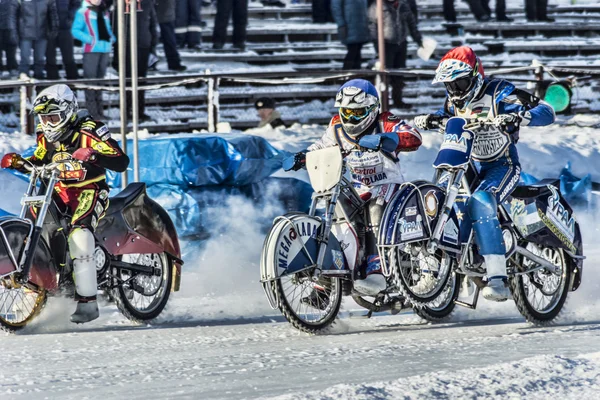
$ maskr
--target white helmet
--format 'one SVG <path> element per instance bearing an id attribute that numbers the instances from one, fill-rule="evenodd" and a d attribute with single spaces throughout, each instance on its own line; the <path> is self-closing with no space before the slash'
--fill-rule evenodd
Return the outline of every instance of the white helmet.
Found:
<path id="1" fill-rule="evenodd" d="M 42 91 L 36 98 L 33 104 L 33 113 L 39 117 L 43 133 L 48 142 L 52 143 L 65 138 L 68 134 L 70 130 L 70 124 L 74 119 L 78 110 L 78 104 L 75 96 L 72 90 L 66 84 L 57 84 L 49 87 Z"/>
<path id="2" fill-rule="evenodd" d="M 379 111 L 379 96 L 375 87 L 368 81 L 361 79 L 355 79 L 349 81 L 342 85 L 337 94 L 334 106 L 339 108 L 339 114 L 342 125 L 347 134 L 353 137 L 357 137 L 364 133 L 378 117 Z"/>

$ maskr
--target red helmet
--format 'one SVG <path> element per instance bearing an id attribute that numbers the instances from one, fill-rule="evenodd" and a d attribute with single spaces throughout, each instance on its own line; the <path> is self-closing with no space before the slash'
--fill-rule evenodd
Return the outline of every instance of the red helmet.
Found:
<path id="1" fill-rule="evenodd" d="M 467 46 L 461 46 L 451 50 L 442 58 L 438 67 L 436 73 L 433 83 L 441 82 L 445 84 L 450 101 L 460 109 L 466 107 L 479 93 L 483 86 L 484 74 L 482 63 L 473 50 Z"/>

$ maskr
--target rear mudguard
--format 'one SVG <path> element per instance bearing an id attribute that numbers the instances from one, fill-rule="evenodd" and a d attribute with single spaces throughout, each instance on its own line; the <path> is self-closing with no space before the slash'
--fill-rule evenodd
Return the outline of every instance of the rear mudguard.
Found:
<path id="1" fill-rule="evenodd" d="M 26 241 L 33 227 L 31 221 L 14 217 L 0 217 L 0 276 L 7 276 L 16 271 L 18 264 L 23 256 Z M 51 291 L 57 289 L 58 285 L 58 271 L 55 261 L 49 248 L 44 238 L 40 237 L 35 251 L 30 273 L 30 277 L 29 281 L 39 287 Z"/>
<path id="2" fill-rule="evenodd" d="M 276 218 L 272 227 L 268 233 L 263 245 L 260 264 L 261 282 L 271 305 L 274 309 L 279 303 L 278 295 L 271 282 L 283 276 L 293 274 L 316 263 L 319 246 L 318 236 L 319 237 L 322 224 L 320 219 L 303 213 L 290 213 L 280 217 Z M 346 257 L 339 242 L 332 231 L 329 236 L 328 247 L 323 264 L 323 270 L 335 271 L 348 270 L 349 268 Z"/>
<path id="3" fill-rule="evenodd" d="M 111 209 L 110 205 L 104 218 L 100 220 L 95 233 L 98 240 L 107 250 L 111 254 L 115 256 L 129 254 L 166 253 L 173 266 L 173 272 L 174 276 L 172 290 L 177 291 L 179 287 L 182 264 L 180 246 L 177 233 L 174 224 L 166 211 L 157 203 L 146 195 L 145 184 L 143 190 L 139 190 L 139 195 L 123 206 Z"/>
<path id="4" fill-rule="evenodd" d="M 533 185 L 516 187 L 510 198 L 503 202 L 502 206 L 512 220 L 517 230 L 526 241 L 545 246 L 563 248 L 571 260 L 572 276 L 570 290 L 575 291 L 581 284 L 583 261 L 583 246 L 580 226 L 575 217 L 572 209 L 560 193 L 555 180 L 544 180 Z"/>
<path id="5" fill-rule="evenodd" d="M 430 182 L 424 181 L 414 181 L 402 184 L 400 188 L 393 196 L 384 210 L 379 233 L 378 244 L 382 246 L 396 246 L 429 239 L 435 227 L 445 200 L 446 195 L 444 190 Z M 450 212 L 450 217 L 446 223 L 440 241 L 440 247 L 455 253 L 460 252 L 461 235 L 459 221 L 456 214 L 456 207 Z"/>

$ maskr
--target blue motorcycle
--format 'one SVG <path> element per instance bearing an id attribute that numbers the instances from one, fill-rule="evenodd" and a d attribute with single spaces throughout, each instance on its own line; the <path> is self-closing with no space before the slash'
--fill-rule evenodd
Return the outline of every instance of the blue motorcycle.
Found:
<path id="1" fill-rule="evenodd" d="M 436 171 L 433 183 L 422 180 L 404 183 L 384 211 L 378 241 L 378 246 L 384 274 L 393 278 L 402 295 L 422 314 L 430 320 L 447 318 L 457 304 L 475 310 L 480 290 L 487 284 L 485 265 L 474 241 L 474 234 L 466 208 L 467 201 L 478 184 L 478 174 L 470 155 L 477 135 L 485 135 L 490 127 L 488 123 L 453 117 L 446 121 L 444 140 L 434 164 Z M 537 324 L 548 323 L 557 317 L 565 302 L 568 292 L 576 290 L 580 286 L 584 259 L 580 227 L 570 206 L 561 195 L 557 180 L 543 180 L 531 186 L 518 186 L 508 198 L 498 205 L 498 214 L 506 249 L 507 271 L 512 298 L 521 314 L 530 322 Z M 461 284 L 470 292 L 470 301 L 458 301 Z"/>

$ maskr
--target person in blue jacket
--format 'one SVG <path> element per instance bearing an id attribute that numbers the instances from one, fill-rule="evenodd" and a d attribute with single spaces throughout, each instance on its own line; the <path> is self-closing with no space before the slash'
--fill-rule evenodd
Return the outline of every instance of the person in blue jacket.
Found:
<path id="1" fill-rule="evenodd" d="M 361 54 L 362 46 L 370 40 L 370 36 L 367 7 L 367 0 L 331 0 L 331 9 L 332 15 L 338 27 L 338 38 L 347 48 L 347 52 L 343 64 L 343 69 L 360 69 L 362 59 Z"/>
<path id="2" fill-rule="evenodd" d="M 106 73 L 109 61 L 111 49 L 111 44 L 117 40 L 112 31 L 109 14 L 103 3 L 103 0 L 86 0 L 76 14 L 71 30 L 72 36 L 82 42 L 84 51 L 83 60 L 83 66 L 84 78 L 104 78 Z M 85 90 L 86 107 L 93 118 L 100 119 L 104 117 L 102 92 L 94 90 Z"/>
<path id="3" fill-rule="evenodd" d="M 442 119 L 455 116 L 492 122 L 492 126 L 482 134 L 476 135 L 472 155 L 479 173 L 479 184 L 467 204 L 468 212 L 474 226 L 476 242 L 485 261 L 488 282 L 482 293 L 487 300 L 504 301 L 510 296 L 507 281 L 505 247 L 497 215 L 497 205 L 509 196 L 518 184 L 521 170 L 516 145 L 520 126 L 544 126 L 552 124 L 555 120 L 555 114 L 552 107 L 540 99 L 525 91 L 516 88 L 512 83 L 499 79 L 485 79 L 481 62 L 472 49 L 466 46 L 451 49 L 442 59 L 437 69 L 433 83 L 445 83 L 447 96 L 444 106 L 435 113 L 416 117 L 413 124 L 419 129 L 434 129 Z"/>

